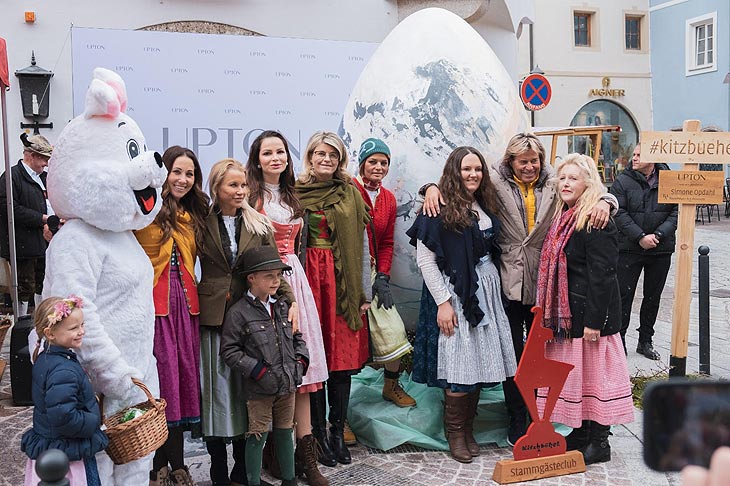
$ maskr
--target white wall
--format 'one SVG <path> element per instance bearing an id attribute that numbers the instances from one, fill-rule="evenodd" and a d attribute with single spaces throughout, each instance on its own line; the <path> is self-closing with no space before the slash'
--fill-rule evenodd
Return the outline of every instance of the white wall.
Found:
<path id="1" fill-rule="evenodd" d="M 267 36 L 320 39 L 352 40 L 380 42 L 397 23 L 397 9 L 393 0 L 312 0 L 302 1 L 280 0 L 153 0 L 56 0 L 52 1 L 28 0 L 0 0 L 0 35 L 7 40 L 11 91 L 6 93 L 8 108 L 8 136 L 12 164 L 21 157 L 19 122 L 29 122 L 22 115 L 18 84 L 14 72 L 30 64 L 31 50 L 35 50 L 37 64 L 52 71 L 50 117 L 42 122 L 53 121 L 54 129 L 41 131 L 52 143 L 63 126 L 73 117 L 72 100 L 70 27 L 74 26 L 119 29 L 136 29 L 160 23 L 189 20 L 200 20 L 224 23 L 248 29 Z M 24 11 L 36 11 L 35 24 L 25 24 Z"/>

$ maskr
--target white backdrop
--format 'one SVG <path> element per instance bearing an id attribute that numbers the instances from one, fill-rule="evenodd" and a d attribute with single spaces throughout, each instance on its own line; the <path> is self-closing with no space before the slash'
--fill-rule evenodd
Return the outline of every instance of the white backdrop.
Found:
<path id="1" fill-rule="evenodd" d="M 289 141 L 297 173 L 301 166 L 300 156 L 310 135 L 317 130 L 337 131 L 342 119 L 342 112 L 360 73 L 378 44 L 361 42 L 277 38 L 256 36 L 214 35 L 79 28 L 72 29 L 74 115 L 83 112 L 84 97 L 94 67 L 104 67 L 117 71 L 125 80 L 129 101 L 128 114 L 137 121 L 146 137 L 148 147 L 161 153 L 170 145 L 180 145 L 190 148 L 197 154 L 206 176 L 211 165 L 222 158 L 232 157 L 245 163 L 251 142 L 264 129 L 278 129 Z"/>

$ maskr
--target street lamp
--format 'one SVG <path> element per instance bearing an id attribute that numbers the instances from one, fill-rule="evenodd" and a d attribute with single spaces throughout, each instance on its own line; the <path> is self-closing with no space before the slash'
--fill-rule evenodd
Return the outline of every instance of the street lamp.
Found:
<path id="1" fill-rule="evenodd" d="M 39 128 L 53 128 L 53 123 L 40 124 L 37 120 L 47 118 L 49 114 L 50 86 L 50 78 L 53 77 L 54 73 L 36 65 L 35 55 L 33 51 L 30 66 L 15 72 L 19 82 L 22 107 L 24 117 L 33 119 L 33 123 L 20 123 L 21 129 L 29 128 L 33 128 L 35 134 L 39 134 Z"/>

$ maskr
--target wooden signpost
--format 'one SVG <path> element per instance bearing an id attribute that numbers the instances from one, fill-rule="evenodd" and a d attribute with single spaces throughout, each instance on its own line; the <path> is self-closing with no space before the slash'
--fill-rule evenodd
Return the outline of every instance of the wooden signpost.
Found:
<path id="1" fill-rule="evenodd" d="M 682 171 L 660 172 L 659 187 L 659 202 L 674 203 L 680 204 L 676 242 L 676 265 L 672 321 L 672 337 L 669 375 L 674 376 L 685 376 L 688 344 L 689 319 L 691 299 L 691 278 L 692 274 L 696 204 L 719 204 L 722 200 L 722 172 L 698 171 L 698 163 L 730 164 L 730 132 L 700 132 L 700 120 L 685 120 L 682 132 L 641 132 L 641 162 L 682 163 Z"/>

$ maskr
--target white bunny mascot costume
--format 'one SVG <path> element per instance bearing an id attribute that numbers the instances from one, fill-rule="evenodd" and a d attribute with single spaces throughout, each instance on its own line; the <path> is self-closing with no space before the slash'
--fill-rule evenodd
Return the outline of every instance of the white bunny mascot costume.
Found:
<path id="1" fill-rule="evenodd" d="M 86 96 L 84 113 L 71 121 L 61 132 L 50 161 L 47 180 L 49 199 L 57 215 L 68 221 L 52 239 L 46 255 L 47 266 L 44 284 L 44 297 L 78 295 L 84 300 L 85 337 L 78 353 L 80 362 L 90 376 L 95 392 L 105 395 L 104 408 L 107 416 L 126 406 L 143 401 L 146 397 L 131 381 L 131 376 L 142 380 L 155 396 L 159 396 L 159 385 L 153 349 L 154 324 L 153 273 L 152 265 L 131 231 L 150 225 L 161 208 L 161 188 L 168 175 L 159 154 L 147 150 L 144 137 L 135 121 L 125 114 L 127 102 L 125 83 L 116 73 L 97 67 Z M 142 486 L 148 484 L 151 456 L 116 467 L 102 451 L 96 456 L 103 486 Z"/>

